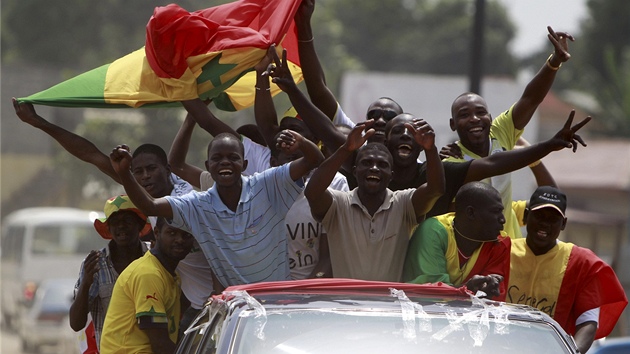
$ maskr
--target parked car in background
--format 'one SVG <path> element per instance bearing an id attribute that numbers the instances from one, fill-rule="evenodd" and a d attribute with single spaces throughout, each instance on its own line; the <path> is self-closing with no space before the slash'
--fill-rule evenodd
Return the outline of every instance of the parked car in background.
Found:
<path id="1" fill-rule="evenodd" d="M 107 244 L 95 230 L 93 224 L 95 218 L 102 217 L 102 212 L 59 207 L 23 208 L 8 215 L 3 219 L 0 242 L 1 294 L 1 306 L 4 325 L 14 329 L 19 327 L 21 308 L 32 299 L 40 282 L 47 278 L 77 278 L 81 263 L 91 249 L 100 249 Z"/>
<path id="2" fill-rule="evenodd" d="M 592 346 L 588 352 L 590 354 L 626 354 L 630 353 L 630 336 L 626 337 L 605 338 L 595 341 Z"/>
<path id="3" fill-rule="evenodd" d="M 23 352 L 38 352 L 45 346 L 51 347 L 53 353 L 78 353 L 78 336 L 69 326 L 68 312 L 73 301 L 75 278 L 50 278 L 41 282 L 35 292 L 33 299 L 25 304 L 22 310 L 18 332 Z"/>
<path id="4" fill-rule="evenodd" d="M 318 353 L 331 354 L 344 353 L 498 353 L 539 354 L 578 353 L 577 348 L 572 338 L 549 316 L 533 308 L 480 299 L 463 290 L 445 285 L 424 285 L 340 279 L 314 279 L 308 280 L 262 283 L 230 287 L 221 294 L 212 298 L 187 330 L 177 349 L 177 354 L 208 353 L 255 354 L 282 353 Z"/>

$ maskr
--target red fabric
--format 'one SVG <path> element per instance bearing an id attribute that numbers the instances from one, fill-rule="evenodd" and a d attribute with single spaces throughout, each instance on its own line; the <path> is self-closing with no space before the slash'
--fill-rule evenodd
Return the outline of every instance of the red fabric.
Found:
<path id="1" fill-rule="evenodd" d="M 468 276 L 463 282 L 464 284 L 475 275 L 481 275 L 498 274 L 504 277 L 504 279 L 500 284 L 500 296 L 491 299 L 499 301 L 505 301 L 506 297 L 507 284 L 509 283 L 511 241 L 509 237 L 505 237 L 499 236 L 499 242 L 485 243 L 483 244 L 476 262 Z"/>
<path id="2" fill-rule="evenodd" d="M 568 262 L 566 271 L 562 282 L 554 315 L 554 319 L 571 335 L 575 335 L 575 320 L 585 311 L 599 307 L 600 311 L 599 322 L 596 339 L 604 337 L 610 334 L 621 314 L 628 302 L 625 292 L 612 268 L 593 253 L 589 249 L 573 246 Z"/>
<path id="3" fill-rule="evenodd" d="M 81 353 L 85 354 L 98 354 L 99 352 L 96 344 L 96 340 L 94 326 L 93 322 L 90 320 L 88 325 L 85 329 L 85 332 L 87 344 L 87 349 Z"/>
<path id="4" fill-rule="evenodd" d="M 280 44 L 288 31 L 295 37 L 293 18 L 301 0 L 242 0 L 194 12 L 188 12 L 174 3 L 163 7 L 157 7 L 147 25 L 145 52 L 150 66 L 159 77 L 168 78 L 180 78 L 188 67 L 186 59 L 191 56 L 220 51 L 225 49 L 250 47 L 265 49 L 272 44 Z M 292 50 L 289 59 L 296 63 L 297 52 Z"/>
<path id="5" fill-rule="evenodd" d="M 235 291 L 246 291 L 251 294 L 258 293 L 284 291 L 290 291 L 294 290 L 298 292 L 306 290 L 312 291 L 323 290 L 321 291 L 332 290 L 346 290 L 350 292 L 368 290 L 378 290 L 389 291 L 388 288 L 393 288 L 413 294 L 453 296 L 463 296 L 467 298 L 472 294 L 464 287 L 456 288 L 443 283 L 427 284 L 400 283 L 394 282 L 370 281 L 341 278 L 329 278 L 325 279 L 311 279 L 288 281 L 265 282 L 234 286 L 228 287 L 224 292 Z"/>

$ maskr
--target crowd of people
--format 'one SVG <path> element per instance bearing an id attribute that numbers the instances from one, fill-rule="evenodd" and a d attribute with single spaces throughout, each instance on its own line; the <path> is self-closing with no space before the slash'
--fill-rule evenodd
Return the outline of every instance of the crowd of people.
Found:
<path id="1" fill-rule="evenodd" d="M 301 66 L 308 94 L 302 92 L 292 78 L 285 55 L 272 46 L 256 68 L 255 129 L 249 126 L 240 133 L 216 117 L 202 99 L 181 102 L 188 114 L 167 153 L 157 145 L 145 144 L 133 149 L 125 145 L 116 146 L 108 156 L 88 140 L 51 123 L 37 114 L 31 104 L 13 102 L 19 119 L 47 133 L 75 157 L 92 164 L 124 187 L 126 195 L 114 196 L 105 203 L 105 218 L 95 221 L 96 231 L 109 242 L 105 248 L 90 252 L 82 264 L 69 317 L 71 327 L 78 332 L 91 323 L 95 332 L 94 352 L 111 353 L 155 352 L 173 353 L 178 339 L 209 298 L 229 286 L 256 282 L 335 277 L 398 282 L 430 283 L 443 282 L 498 300 L 530 305 L 550 314 L 575 339 L 581 352 L 586 352 L 594 340 L 610 333 L 628 301 L 612 269 L 588 249 L 557 240 L 566 223 L 567 199 L 540 160 L 551 152 L 586 145 L 576 132 L 590 120 L 590 116 L 574 125 L 572 111 L 563 127 L 549 140 L 530 145 L 520 136 L 550 88 L 561 65 L 570 58 L 567 42 L 574 37 L 548 28 L 548 38 L 554 50 L 514 104 L 493 120 L 483 96 L 469 92 L 457 96 L 452 104 L 450 126 L 458 134 L 458 142 L 440 150 L 435 146 L 435 132 L 428 122 L 404 110 L 393 98 L 380 97 L 367 107 L 365 118 L 356 123 L 346 116 L 327 84 L 317 55 L 310 20 L 314 10 L 314 0 L 304 0 L 295 17 Z M 539 185 L 528 201 L 512 201 L 510 172 L 530 166 Z M 205 169 L 186 163 L 186 153 L 196 124 L 214 136 L 208 145 Z M 293 107 L 278 120 L 270 90 L 270 81 L 278 85 L 290 100 Z M 427 161 L 419 160 L 422 151 Z"/>

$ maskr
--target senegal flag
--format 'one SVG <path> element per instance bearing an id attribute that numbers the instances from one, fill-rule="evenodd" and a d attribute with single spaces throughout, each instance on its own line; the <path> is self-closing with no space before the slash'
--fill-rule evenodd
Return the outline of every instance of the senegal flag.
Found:
<path id="1" fill-rule="evenodd" d="M 302 0 L 242 0 L 190 13 L 174 3 L 164 7 L 157 7 L 147 25 L 146 43 L 144 47 L 112 62 L 62 82 L 48 89 L 18 100 L 22 102 L 52 106 L 73 107 L 116 108 L 125 107 L 179 106 L 179 101 L 197 98 L 206 99 L 211 98 L 219 110 L 234 111 L 248 107 L 254 104 L 256 74 L 253 67 L 265 56 L 270 45 L 276 44 L 279 53 L 286 48 L 291 71 L 296 82 L 303 80 L 299 62 L 296 31 L 293 18 Z M 273 83 L 271 87 L 272 94 L 277 94 L 281 90 Z"/>

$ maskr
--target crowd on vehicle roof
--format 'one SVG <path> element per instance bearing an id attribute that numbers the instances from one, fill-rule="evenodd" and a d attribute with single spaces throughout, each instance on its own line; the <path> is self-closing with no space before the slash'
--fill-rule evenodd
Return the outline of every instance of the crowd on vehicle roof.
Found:
<path id="1" fill-rule="evenodd" d="M 529 305 L 549 314 L 574 338 L 581 352 L 586 352 L 594 340 L 610 334 L 628 300 L 612 268 L 586 248 L 557 240 L 566 223 L 567 196 L 559 189 L 541 159 L 552 152 L 587 145 L 577 133 L 591 117 L 574 124 L 574 111 L 551 139 L 531 144 L 522 138 L 522 133 L 551 87 L 561 65 L 570 59 L 568 44 L 574 37 L 548 27 L 548 39 L 554 50 L 514 104 L 493 119 L 484 98 L 470 91 L 457 96 L 451 106 L 450 128 L 458 133 L 458 141 L 439 150 L 435 143 L 435 133 L 429 122 L 403 109 L 393 98 L 379 97 L 366 108 L 366 117 L 347 117 L 326 83 L 316 51 L 311 22 L 315 1 L 303 0 L 295 16 L 301 69 L 304 74 L 307 94 L 299 90 L 284 54 L 273 45 L 255 68 L 255 128 L 234 129 L 215 116 L 201 98 L 181 102 L 188 114 L 167 153 L 157 145 L 116 146 L 108 156 L 84 138 L 55 125 L 38 115 L 31 104 L 13 102 L 19 119 L 49 134 L 73 155 L 92 164 L 123 186 L 126 192 L 105 201 L 105 218 L 95 221 L 96 230 L 109 244 L 88 254 L 80 268 L 69 323 L 76 332 L 90 327 L 92 352 L 174 352 L 178 339 L 210 297 L 233 285 L 312 278 L 344 278 L 425 284 L 441 282 L 496 300 Z M 208 145 L 205 169 L 186 163 L 186 157 L 193 130 L 197 124 L 214 137 Z M 513 201 L 510 172 L 529 167 L 539 183 L 529 200 Z M 273 82 L 289 97 L 292 107 L 278 120 L 270 89 Z"/>

